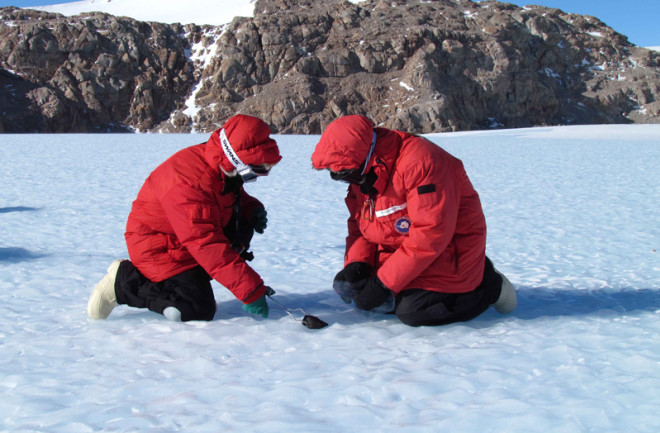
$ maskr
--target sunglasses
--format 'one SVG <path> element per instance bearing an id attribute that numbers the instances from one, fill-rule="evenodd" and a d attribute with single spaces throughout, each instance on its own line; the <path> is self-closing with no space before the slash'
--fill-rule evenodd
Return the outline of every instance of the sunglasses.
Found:
<path id="1" fill-rule="evenodd" d="M 264 164 L 260 165 L 246 165 L 242 167 L 238 170 L 238 174 L 240 175 L 244 182 L 248 183 L 256 181 L 257 177 L 262 176 L 267 176 L 272 168 L 272 164 Z"/>
<path id="2" fill-rule="evenodd" d="M 339 181 L 347 183 L 359 185 L 365 182 L 365 175 L 363 174 L 361 169 L 343 169 L 337 172 L 330 170 L 330 175 L 333 180 Z"/>

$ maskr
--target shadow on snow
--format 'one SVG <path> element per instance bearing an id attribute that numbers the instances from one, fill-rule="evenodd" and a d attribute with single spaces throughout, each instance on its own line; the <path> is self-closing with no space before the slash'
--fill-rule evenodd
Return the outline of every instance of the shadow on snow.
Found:
<path id="1" fill-rule="evenodd" d="M 652 312 L 660 309 L 660 290 L 625 288 L 615 290 L 609 287 L 596 290 L 563 290 L 544 288 L 518 287 L 518 308 L 510 315 L 500 315 L 491 308 L 485 313 L 469 322 L 478 326 L 495 321 L 499 322 L 508 318 L 515 318 L 523 320 L 531 320 L 548 317 L 600 315 L 605 316 L 619 316 L 644 311 Z M 305 315 L 298 308 L 304 309 L 307 314 L 315 315 L 329 323 L 356 324 L 374 321 L 392 320 L 398 323 L 396 316 L 362 311 L 356 309 L 352 306 L 344 304 L 332 290 L 300 294 L 275 294 L 275 299 L 289 309 L 299 321 Z M 218 303 L 218 309 L 214 321 L 236 316 L 240 308 L 234 300 Z M 270 300 L 271 314 L 275 317 L 286 316 L 286 312 L 282 311 L 278 305 Z"/>
<path id="2" fill-rule="evenodd" d="M 8 207 L 0 208 L 0 214 L 4 213 L 19 212 L 30 212 L 37 211 L 40 209 L 38 208 L 21 206 L 17 206 L 15 207 Z"/>
<path id="3" fill-rule="evenodd" d="M 599 289 L 570 290 L 542 288 L 518 287 L 518 308 L 510 315 L 523 320 L 531 320 L 546 317 L 575 316 L 582 316 L 595 314 L 611 316 L 618 316 L 643 311 L 653 312 L 660 309 L 660 290 L 654 289 L 644 289 L 626 288 L 614 289 L 607 287 Z"/>
<path id="4" fill-rule="evenodd" d="M 270 310 L 269 319 L 286 318 L 290 315 L 285 310 L 286 308 L 299 324 L 305 315 L 312 315 L 331 324 L 336 323 L 349 325 L 380 320 L 397 320 L 395 316 L 368 312 L 358 310 L 351 306 L 343 303 L 333 290 L 327 290 L 320 292 L 312 292 L 301 294 L 284 293 L 280 291 L 275 294 L 272 299 L 268 299 Z M 249 314 L 242 311 L 240 302 L 236 300 L 219 301 L 214 320 L 221 320 Z M 289 317 L 292 322 L 295 320 Z"/>
<path id="5" fill-rule="evenodd" d="M 40 254 L 34 253 L 26 249 L 17 247 L 0 247 L 0 262 L 7 262 L 14 263 L 23 261 L 34 260 L 42 258 L 46 256 L 45 254 Z"/>
<path id="6" fill-rule="evenodd" d="M 7 262 L 14 263 L 23 261 L 39 259 L 46 256 L 43 254 L 37 254 L 23 248 L 15 247 L 0 247 L 0 262 Z M 41 210 L 38 208 L 22 206 L 14 206 L 12 207 L 4 207 L 0 208 L 0 214 L 16 212 L 33 212 Z"/>
<path id="7" fill-rule="evenodd" d="M 613 317 L 645 311 L 652 312 L 660 309 L 660 290 L 648 289 L 623 288 L 616 291 L 610 287 L 596 290 L 566 290 L 535 287 L 518 287 L 518 308 L 510 315 L 500 315 L 491 308 L 480 316 L 470 321 L 456 324 L 479 328 L 488 327 L 500 322 L 511 319 L 530 320 L 552 317 L 599 315 L 605 317 Z M 355 325 L 365 323 L 389 321 L 400 323 L 395 315 L 361 311 L 350 305 L 345 305 L 332 290 L 295 294 L 277 292 L 273 298 L 291 312 L 299 324 L 305 314 L 314 315 L 330 324 Z M 295 323 L 281 307 L 270 298 L 268 302 L 271 309 L 269 319 L 263 319 L 242 311 L 240 302 L 234 299 L 218 301 L 217 311 L 213 320 L 222 320 L 245 316 L 251 317 L 256 320 L 288 319 Z"/>

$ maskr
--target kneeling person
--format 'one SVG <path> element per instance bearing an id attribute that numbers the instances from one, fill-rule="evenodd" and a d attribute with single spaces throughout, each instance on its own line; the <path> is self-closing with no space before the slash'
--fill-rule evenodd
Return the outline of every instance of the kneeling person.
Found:
<path id="1" fill-rule="evenodd" d="M 105 276 L 94 289 L 88 303 L 88 315 L 94 319 L 105 319 L 118 304 L 148 309 L 176 321 L 213 320 L 217 307 L 210 281 L 214 279 L 228 289 L 244 304 L 242 309 L 267 318 L 270 309 L 264 297 L 273 292 L 246 261 L 252 258 L 248 248 L 254 231 L 262 234 L 268 223 L 263 204 L 245 192 L 243 183 L 268 175 L 270 168 L 281 160 L 277 144 L 270 136 L 270 128 L 261 120 L 247 115 L 236 115 L 231 118 L 204 143 L 183 149 L 166 160 L 150 174 L 138 194 L 128 218 L 125 236 L 130 260 L 117 260 L 110 265 Z"/>
<path id="2" fill-rule="evenodd" d="M 403 132 L 374 127 L 372 121 L 363 116 L 346 116 L 333 121 L 323 133 L 311 158 L 315 169 L 328 169 L 332 179 L 349 183 L 346 201 L 349 212 L 344 269 L 336 275 L 333 287 L 346 302 L 354 302 L 359 309 L 393 311 L 402 322 L 412 326 L 439 325 L 469 320 L 479 315 L 492 305 L 501 313 L 510 313 L 517 305 L 515 290 L 508 279 L 496 270 L 486 255 L 486 224 L 479 197 L 459 160 L 426 139 Z"/>

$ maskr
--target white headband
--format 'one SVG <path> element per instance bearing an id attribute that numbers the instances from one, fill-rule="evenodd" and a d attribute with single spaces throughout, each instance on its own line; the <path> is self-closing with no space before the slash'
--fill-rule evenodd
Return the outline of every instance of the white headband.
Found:
<path id="1" fill-rule="evenodd" d="M 227 137 L 223 128 L 220 132 L 220 137 L 222 148 L 225 154 L 234 167 L 236 168 L 238 172 L 248 167 L 245 163 L 244 164 L 235 152 L 230 143 Z"/>

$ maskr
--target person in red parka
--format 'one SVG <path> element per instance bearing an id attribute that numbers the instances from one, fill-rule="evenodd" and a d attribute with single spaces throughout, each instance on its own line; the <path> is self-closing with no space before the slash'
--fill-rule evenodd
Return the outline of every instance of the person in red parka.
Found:
<path id="1" fill-rule="evenodd" d="M 395 313 L 402 322 L 411 326 L 431 326 L 469 320 L 481 314 L 492 304 L 500 313 L 509 313 L 515 309 L 517 302 L 514 288 L 505 276 L 498 272 L 486 256 L 486 224 L 479 197 L 472 185 L 460 160 L 424 138 L 398 131 L 374 127 L 372 121 L 365 116 L 351 115 L 336 119 L 325 129 L 312 155 L 313 167 L 319 170 L 328 168 L 332 179 L 349 183 L 346 201 L 349 212 L 344 267 L 335 277 L 333 287 L 346 303 L 354 302 L 359 309 Z"/>
<path id="2" fill-rule="evenodd" d="M 277 144 L 270 136 L 270 127 L 260 119 L 244 115 L 230 117 L 221 129 L 214 131 L 207 142 L 186 148 L 176 153 L 155 169 L 146 180 L 133 203 L 127 222 L 125 237 L 130 260 L 117 260 L 110 265 L 107 273 L 94 289 L 88 303 L 88 315 L 95 319 L 105 319 L 118 304 L 148 309 L 175 321 L 212 320 L 217 308 L 210 280 L 215 279 L 244 303 L 243 310 L 266 317 L 270 311 L 264 296 L 274 293 L 247 263 L 252 257 L 248 249 L 254 231 L 262 234 L 267 224 L 267 214 L 261 202 L 246 193 L 242 185 L 268 174 L 271 167 L 281 160 Z"/>

